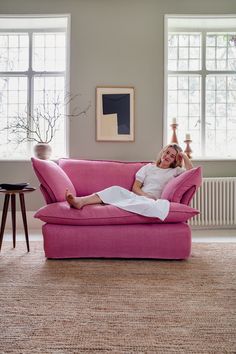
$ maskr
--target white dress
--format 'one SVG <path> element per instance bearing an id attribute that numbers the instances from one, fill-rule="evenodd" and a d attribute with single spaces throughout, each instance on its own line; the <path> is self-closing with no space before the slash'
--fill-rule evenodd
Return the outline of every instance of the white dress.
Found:
<path id="1" fill-rule="evenodd" d="M 140 196 L 126 189 L 119 186 L 113 186 L 96 193 L 105 204 L 110 204 L 122 209 L 148 217 L 157 217 L 162 220 L 166 218 L 169 212 L 170 204 L 168 200 L 160 199 L 163 188 L 168 182 L 171 179 L 185 171 L 185 170 L 179 167 L 164 169 L 158 167 L 154 164 L 149 163 L 141 168 L 136 174 L 135 179 L 141 182 L 143 185 L 141 189 L 145 192 L 155 197 L 156 200 L 142 196 Z"/>

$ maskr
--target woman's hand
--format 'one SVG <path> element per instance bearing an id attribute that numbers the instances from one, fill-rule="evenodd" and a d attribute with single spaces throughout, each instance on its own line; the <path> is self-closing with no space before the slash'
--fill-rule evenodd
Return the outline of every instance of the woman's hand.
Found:
<path id="1" fill-rule="evenodd" d="M 157 199 L 153 196 L 149 194 L 142 191 L 142 189 L 141 189 L 143 184 L 140 181 L 136 180 L 135 181 L 133 185 L 132 190 L 135 194 L 142 196 L 144 196 L 148 198 L 156 200 Z"/>
<path id="2" fill-rule="evenodd" d="M 182 152 L 178 152 L 176 156 L 176 160 L 179 162 L 180 162 L 184 159 L 183 158 L 184 153 Z"/>
<path id="3" fill-rule="evenodd" d="M 146 192 L 144 196 L 150 199 L 157 200 L 155 196 L 154 198 L 154 196 L 147 193 Z"/>
<path id="4" fill-rule="evenodd" d="M 181 162 L 182 160 L 184 161 L 184 165 L 187 170 L 192 169 L 193 167 L 193 165 L 191 161 L 186 154 L 187 153 L 181 152 L 179 152 L 176 157 L 177 161 Z"/>

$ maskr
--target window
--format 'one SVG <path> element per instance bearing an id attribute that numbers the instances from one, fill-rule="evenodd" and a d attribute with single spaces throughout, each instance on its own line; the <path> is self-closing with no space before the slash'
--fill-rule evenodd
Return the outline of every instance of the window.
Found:
<path id="1" fill-rule="evenodd" d="M 171 16 L 167 17 L 166 50 L 166 91 L 165 141 L 170 141 L 172 132 L 170 125 L 175 117 L 178 125 L 177 134 L 180 145 L 184 142 L 186 133 L 190 134 L 192 142 L 193 158 L 221 158 L 225 159 L 236 158 L 236 17 L 203 17 Z"/>
<path id="2" fill-rule="evenodd" d="M 45 138 L 50 133 L 45 125 L 45 121 L 41 120 L 42 115 L 50 115 L 54 114 L 55 107 L 60 107 L 60 112 L 54 137 L 52 142 L 53 158 L 66 155 L 66 129 L 64 97 L 65 97 L 67 82 L 67 49 L 68 43 L 67 39 L 68 33 L 68 16 L 22 16 L 12 17 L 0 17 L 0 159 L 28 159 L 32 154 L 32 148 L 36 141 L 30 141 L 30 134 L 19 129 L 9 131 L 6 127 L 20 120 L 26 122 L 30 127 L 34 128 L 37 120 Z"/>

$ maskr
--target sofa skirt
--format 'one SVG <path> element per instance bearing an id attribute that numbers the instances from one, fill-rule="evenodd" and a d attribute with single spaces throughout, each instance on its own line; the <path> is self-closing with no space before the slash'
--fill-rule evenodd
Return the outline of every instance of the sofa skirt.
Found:
<path id="1" fill-rule="evenodd" d="M 46 223 L 43 227 L 44 249 L 46 257 L 54 259 L 71 258 L 131 258 L 154 259 L 187 259 L 191 253 L 191 230 L 187 223 L 157 224 L 119 225 L 79 226 L 59 225 Z"/>

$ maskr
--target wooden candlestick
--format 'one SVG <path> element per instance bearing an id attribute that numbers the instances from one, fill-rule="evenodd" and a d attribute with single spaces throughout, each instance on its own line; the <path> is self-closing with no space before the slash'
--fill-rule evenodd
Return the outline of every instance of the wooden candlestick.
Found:
<path id="1" fill-rule="evenodd" d="M 186 148 L 184 152 L 185 152 L 189 159 L 193 158 L 192 157 L 192 152 L 193 152 L 190 146 L 190 143 L 193 141 L 189 139 L 185 140 L 184 143 L 186 143 Z"/>
<path id="2" fill-rule="evenodd" d="M 178 126 L 178 125 L 177 123 L 173 123 L 170 125 L 172 128 L 173 132 L 171 140 L 171 143 L 175 143 L 178 144 L 178 138 L 177 140 L 176 130 Z"/>

